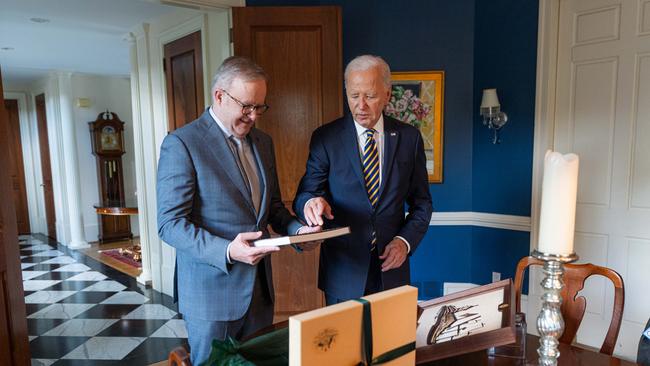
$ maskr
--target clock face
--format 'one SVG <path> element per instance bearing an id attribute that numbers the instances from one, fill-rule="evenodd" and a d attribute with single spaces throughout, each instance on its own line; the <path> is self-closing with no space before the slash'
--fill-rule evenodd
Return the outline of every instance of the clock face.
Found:
<path id="1" fill-rule="evenodd" d="M 119 150 L 120 148 L 119 143 L 119 139 L 116 131 L 114 127 L 110 126 L 105 126 L 101 131 L 100 137 L 101 145 L 101 150 Z"/>

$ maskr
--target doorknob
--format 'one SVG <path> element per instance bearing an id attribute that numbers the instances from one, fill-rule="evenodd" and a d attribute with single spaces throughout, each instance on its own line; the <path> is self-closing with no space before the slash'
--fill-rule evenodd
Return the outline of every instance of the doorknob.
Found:
<path id="1" fill-rule="evenodd" d="M 41 187 L 44 187 L 46 185 L 44 184 L 40 184 Z"/>

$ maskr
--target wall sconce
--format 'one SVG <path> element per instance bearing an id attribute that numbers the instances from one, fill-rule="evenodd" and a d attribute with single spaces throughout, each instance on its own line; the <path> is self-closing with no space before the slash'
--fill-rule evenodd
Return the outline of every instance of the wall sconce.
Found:
<path id="1" fill-rule="evenodd" d="M 484 89 L 483 91 L 482 100 L 480 108 L 480 113 L 483 118 L 483 125 L 487 125 L 489 129 L 493 129 L 494 133 L 493 144 L 500 144 L 499 132 L 502 127 L 507 123 L 508 119 L 506 113 L 500 111 L 500 104 L 498 98 L 496 89 Z"/>

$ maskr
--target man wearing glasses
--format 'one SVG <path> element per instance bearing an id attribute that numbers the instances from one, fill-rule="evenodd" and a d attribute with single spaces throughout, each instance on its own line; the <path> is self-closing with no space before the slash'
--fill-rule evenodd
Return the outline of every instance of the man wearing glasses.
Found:
<path id="1" fill-rule="evenodd" d="M 283 235 L 319 231 L 320 227 L 303 227 L 282 204 L 277 176 L 273 143 L 269 136 L 253 127 L 269 107 L 265 104 L 267 76 L 263 70 L 251 60 L 243 57 L 229 57 L 218 69 L 213 80 L 212 90 L 213 104 L 198 119 L 166 136 L 161 147 L 157 185 L 158 215 L 158 228 L 161 239 L 176 248 L 176 290 L 179 302 L 179 311 L 183 314 L 188 332 L 192 363 L 197 365 L 207 359 L 210 352 L 212 339 L 241 338 L 272 323 L 274 295 L 269 254 L 278 251 L 279 247 L 254 247 L 251 242 L 269 236 L 267 225 L 271 225 L 274 231 Z"/>

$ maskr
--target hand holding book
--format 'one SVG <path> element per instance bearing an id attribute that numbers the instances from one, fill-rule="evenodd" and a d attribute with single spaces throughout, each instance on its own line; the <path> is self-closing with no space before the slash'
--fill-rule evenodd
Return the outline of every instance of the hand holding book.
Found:
<path id="1" fill-rule="evenodd" d="M 313 250 L 321 244 L 323 240 L 315 240 L 307 242 L 295 244 L 298 251 L 309 251 Z M 319 225 L 317 226 L 303 226 L 298 230 L 297 235 L 302 235 L 312 233 L 321 232 L 323 227 Z"/>
<path id="2" fill-rule="evenodd" d="M 350 227 L 341 227 L 343 228 L 330 229 L 316 232 L 312 232 L 296 235 L 257 240 L 253 243 L 255 247 L 278 246 L 293 244 L 297 244 L 324 240 L 335 237 L 348 234 L 350 233 Z"/>

